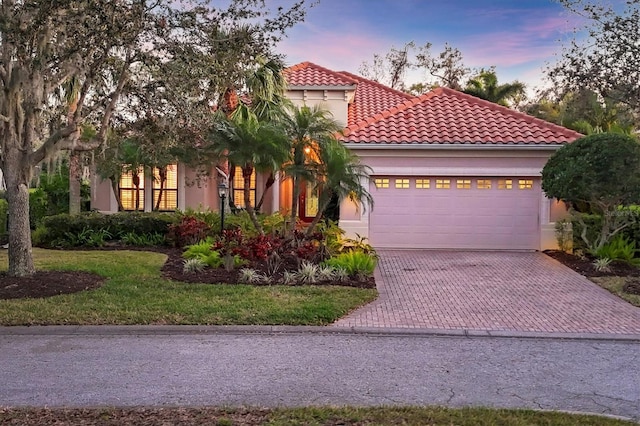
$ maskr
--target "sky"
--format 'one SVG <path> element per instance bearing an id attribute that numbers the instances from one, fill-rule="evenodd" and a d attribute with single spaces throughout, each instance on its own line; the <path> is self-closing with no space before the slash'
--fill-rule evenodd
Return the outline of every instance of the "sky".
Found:
<path id="1" fill-rule="evenodd" d="M 462 51 L 465 66 L 475 68 L 495 66 L 500 84 L 517 80 L 527 83 L 529 93 L 533 93 L 533 88 L 543 85 L 543 71 L 547 64 L 555 62 L 556 54 L 560 53 L 562 44 L 570 42 L 575 27 L 580 25 L 579 18 L 565 10 L 560 4 L 552 0 L 321 0 L 309 10 L 306 20 L 289 31 L 288 36 L 278 47 L 277 52 L 286 55 L 286 65 L 309 61 L 336 71 L 348 71 L 357 74 L 362 61 L 371 61 L 374 53 L 386 54 L 392 46 L 398 48 L 411 41 L 421 46 L 427 42 L 433 43 L 432 53 L 437 54 L 443 50 L 445 42 Z M 420 72 L 412 72 L 406 79 L 409 84 L 425 79 Z"/>

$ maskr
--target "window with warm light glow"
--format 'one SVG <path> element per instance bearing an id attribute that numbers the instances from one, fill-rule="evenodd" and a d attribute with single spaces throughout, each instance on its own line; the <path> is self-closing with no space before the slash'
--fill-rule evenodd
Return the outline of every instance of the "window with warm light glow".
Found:
<path id="1" fill-rule="evenodd" d="M 480 189 L 491 189 L 492 185 L 491 180 L 485 179 L 478 179 L 477 182 L 477 188 Z"/>
<path id="2" fill-rule="evenodd" d="M 512 180 L 510 179 L 502 179 L 498 180 L 498 189 L 503 190 L 508 190 L 512 189 Z"/>
<path id="3" fill-rule="evenodd" d="M 533 189 L 533 180 L 527 179 L 520 179 L 519 182 L 519 189 L 524 190 L 529 189 Z"/>
<path id="4" fill-rule="evenodd" d="M 395 188 L 402 189 L 408 189 L 409 187 L 409 179 L 395 179 Z"/>
<path id="5" fill-rule="evenodd" d="M 430 179 L 416 179 L 416 188 L 419 189 L 429 189 L 430 187 Z"/>
<path id="6" fill-rule="evenodd" d="M 450 187 L 450 180 L 448 179 L 436 179 L 436 189 L 449 189 Z"/>
<path id="7" fill-rule="evenodd" d="M 387 178 L 375 178 L 374 181 L 376 188 L 389 188 L 389 179 Z"/>
<path id="8" fill-rule="evenodd" d="M 245 208 L 244 197 L 244 179 L 242 175 L 242 170 L 240 166 L 236 166 L 234 171 L 234 175 L 232 183 L 232 189 L 233 201 L 234 205 L 240 208 Z M 254 169 L 250 178 L 250 200 L 251 206 L 255 207 L 256 203 L 256 173 Z"/>
<path id="9" fill-rule="evenodd" d="M 154 168 L 153 173 L 153 210 L 164 211 L 173 211 L 177 209 L 178 184 L 177 171 L 177 164 L 166 166 L 164 173 L 161 173 L 161 169 Z"/>
<path id="10" fill-rule="evenodd" d="M 471 189 L 471 180 L 469 179 L 457 179 L 456 186 L 457 189 Z"/>
<path id="11" fill-rule="evenodd" d="M 119 185 L 119 197 L 123 209 L 129 211 L 144 211 L 144 169 L 141 168 L 136 171 L 130 171 L 121 175 Z"/>

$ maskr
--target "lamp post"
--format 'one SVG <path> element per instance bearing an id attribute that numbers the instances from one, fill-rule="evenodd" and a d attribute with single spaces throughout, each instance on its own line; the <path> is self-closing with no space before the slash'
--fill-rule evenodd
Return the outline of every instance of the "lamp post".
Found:
<path id="1" fill-rule="evenodd" d="M 220 231 L 221 235 L 222 235 L 224 228 L 224 224 L 225 204 L 225 200 L 227 196 L 227 192 L 228 188 L 226 183 L 225 182 L 221 182 L 218 186 L 218 194 L 220 198 L 221 202 L 221 210 L 220 208 L 221 220 Z"/>

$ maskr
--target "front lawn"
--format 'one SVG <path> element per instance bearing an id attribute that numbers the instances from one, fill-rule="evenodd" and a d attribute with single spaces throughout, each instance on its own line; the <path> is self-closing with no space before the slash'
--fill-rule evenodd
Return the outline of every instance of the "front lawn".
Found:
<path id="1" fill-rule="evenodd" d="M 405 407 L 390 407 L 356 408 L 350 407 L 334 408 L 318 407 L 269 409 L 263 408 L 149 408 L 139 407 L 135 408 L 0 408 L 0 423 L 5 424 L 26 426 L 35 425 L 132 425 L 155 424 L 207 425 L 385 425 L 476 426 L 480 425 L 541 426 L 596 426 L 632 425 L 632 422 L 596 416 L 565 413 L 521 410 L 475 408 Z"/>
<path id="2" fill-rule="evenodd" d="M 160 270 L 166 258 L 165 254 L 136 251 L 66 251 L 33 249 L 37 269 L 93 272 L 107 278 L 105 284 L 98 289 L 40 299 L 0 300 L 0 325 L 109 324 L 184 324 L 229 325 L 327 325 L 354 309 L 377 298 L 377 290 L 332 286 L 264 286 L 193 284 L 171 281 L 161 277 Z M 0 251 L 0 271 L 7 269 L 7 251 Z"/>

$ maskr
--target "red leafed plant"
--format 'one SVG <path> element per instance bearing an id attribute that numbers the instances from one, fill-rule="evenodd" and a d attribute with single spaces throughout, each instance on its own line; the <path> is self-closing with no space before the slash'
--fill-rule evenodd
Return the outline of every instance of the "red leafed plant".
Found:
<path id="1" fill-rule="evenodd" d="M 211 229 L 207 223 L 193 216 L 184 216 L 179 223 L 175 224 L 169 226 L 169 239 L 173 241 L 176 247 L 186 247 L 184 246 L 195 244 L 204 239 L 209 235 Z"/>

